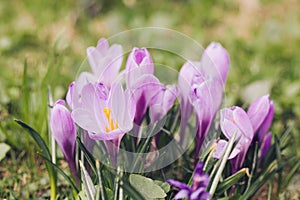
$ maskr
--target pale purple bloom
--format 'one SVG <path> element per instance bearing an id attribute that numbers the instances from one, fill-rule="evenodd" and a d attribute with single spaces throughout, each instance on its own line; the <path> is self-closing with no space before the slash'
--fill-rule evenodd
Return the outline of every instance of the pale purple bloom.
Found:
<path id="1" fill-rule="evenodd" d="M 220 122 L 221 129 L 226 138 L 230 139 L 236 131 L 236 135 L 235 140 L 239 140 L 232 153 L 230 156 L 233 172 L 234 173 L 241 167 L 243 163 L 248 150 L 251 143 L 253 139 L 254 134 L 252 126 L 249 118 L 246 112 L 240 107 L 234 106 L 234 107 L 222 109 L 221 111 Z M 223 153 L 224 149 L 217 147 L 217 151 L 215 152 L 214 157 L 219 158 Z M 225 146 L 223 142 L 217 145 L 221 145 Z"/>
<path id="2" fill-rule="evenodd" d="M 79 106 L 72 111 L 72 116 L 77 125 L 88 132 L 90 138 L 96 140 L 104 140 L 105 145 L 109 154 L 111 157 L 113 165 L 116 165 L 120 142 L 124 134 L 133 128 L 133 119 L 135 111 L 135 106 L 133 96 L 129 90 L 124 91 L 120 83 L 113 84 L 110 90 L 101 83 L 94 84 L 90 83 L 83 87 Z"/>
<path id="3" fill-rule="evenodd" d="M 145 74 L 139 78 L 137 78 L 137 80 L 133 86 L 130 89 L 133 95 L 135 100 L 136 110 L 134 121 L 138 127 L 142 122 L 147 109 L 150 105 L 151 99 L 164 87 L 157 78 L 153 75 L 149 74 Z"/>
<path id="4" fill-rule="evenodd" d="M 157 94 L 152 98 L 150 104 L 149 113 L 151 121 L 151 123 L 153 123 L 162 119 L 167 113 L 173 105 L 175 100 L 178 96 L 178 89 L 176 85 L 168 85 L 168 86 L 161 88 Z"/>
<path id="5" fill-rule="evenodd" d="M 115 80 L 118 75 L 123 59 L 122 47 L 121 45 L 117 45 L 115 44 L 109 47 L 109 45 L 106 39 L 102 38 L 98 41 L 98 43 L 96 47 L 88 47 L 87 50 L 87 57 L 94 76 L 97 81 L 102 83 L 109 87 L 110 87 Z"/>
<path id="6" fill-rule="evenodd" d="M 174 198 L 175 200 L 186 198 L 189 200 L 208 200 L 210 197 L 210 195 L 206 190 L 209 183 L 209 176 L 206 174 L 204 174 L 203 167 L 203 162 L 201 162 L 197 164 L 193 177 L 193 179 L 192 186 L 189 186 L 184 183 L 178 182 L 180 181 L 171 180 L 167 180 L 168 183 L 180 189 L 179 191 Z"/>
<path id="7" fill-rule="evenodd" d="M 255 137 L 254 135 L 256 141 L 259 141 L 259 144 L 262 144 L 263 140 L 269 129 L 271 125 L 273 119 L 274 113 L 274 108 L 273 101 L 270 100 L 269 95 L 264 95 L 253 102 L 249 108 L 247 113 L 251 122 L 253 129 L 255 133 Z"/>
<path id="8" fill-rule="evenodd" d="M 213 42 L 205 49 L 200 62 L 193 62 L 189 61 L 185 63 L 179 73 L 178 82 L 180 91 L 181 99 L 181 144 L 184 137 L 185 128 L 188 120 L 192 112 L 192 108 L 194 108 L 197 116 L 197 137 L 196 158 L 205 137 L 210 127 L 212 121 L 221 103 L 224 84 L 225 84 L 230 63 L 229 56 L 226 50 L 218 43 Z"/>
<path id="9" fill-rule="evenodd" d="M 131 90 L 134 96 L 136 103 L 136 113 L 134 119 L 135 125 L 140 126 L 143 120 L 146 110 L 150 103 L 150 101 L 158 92 L 163 86 L 155 76 L 153 75 L 154 71 L 154 65 L 150 54 L 146 48 L 137 49 L 139 48 L 134 48 L 129 55 L 126 64 L 125 74 L 126 78 L 126 84 L 127 88 Z"/>
<path id="10" fill-rule="evenodd" d="M 120 83 L 114 84 L 108 94 L 106 93 L 105 86 L 101 84 L 94 84 L 88 83 L 82 90 L 81 103 L 79 107 L 74 109 L 72 113 L 72 116 L 76 124 L 83 129 L 88 131 L 92 139 L 99 140 L 109 140 L 118 139 L 122 135 L 127 132 L 131 130 L 133 126 L 133 116 L 135 111 L 134 107 L 134 103 L 131 95 L 128 90 L 125 93 Z"/>
<path id="11" fill-rule="evenodd" d="M 76 181 L 78 182 L 77 172 L 75 160 L 75 156 L 76 136 L 76 129 L 75 124 L 68 109 L 65 106 L 65 102 L 62 100 L 58 100 L 54 105 L 51 112 L 50 122 L 50 126 L 51 130 L 53 136 L 63 153 L 69 165 L 71 171 Z"/>

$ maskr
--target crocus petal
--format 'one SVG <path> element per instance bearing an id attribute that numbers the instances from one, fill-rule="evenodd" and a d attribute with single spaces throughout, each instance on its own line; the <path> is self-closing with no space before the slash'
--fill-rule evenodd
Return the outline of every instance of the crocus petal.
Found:
<path id="1" fill-rule="evenodd" d="M 210 198 L 210 194 L 207 192 L 205 192 L 205 188 L 198 188 L 196 191 L 192 192 L 189 199 L 192 200 L 208 200 Z"/>
<path id="2" fill-rule="evenodd" d="M 185 184 L 175 180 L 170 179 L 166 181 L 168 183 L 175 187 L 179 188 L 180 189 L 190 189 L 190 187 L 189 186 Z"/>
<path id="3" fill-rule="evenodd" d="M 114 81 L 117 75 L 122 63 L 123 58 L 122 55 L 122 47 L 119 45 L 112 45 L 110 48 L 106 39 L 103 38 L 98 41 L 97 47 L 91 47 L 87 48 L 87 57 L 91 68 L 93 72 L 94 76 L 96 80 L 103 83 L 108 86 L 110 86 Z"/>
<path id="4" fill-rule="evenodd" d="M 213 155 L 214 158 L 220 159 L 223 155 L 226 149 L 228 142 L 224 140 L 222 140 L 218 141 L 218 142 L 216 150 Z M 241 151 L 237 148 L 234 148 L 231 153 L 228 159 L 231 159 L 237 156 L 240 152 Z"/>
<path id="5" fill-rule="evenodd" d="M 176 85 L 171 85 L 173 86 L 167 86 L 167 87 L 162 89 L 151 99 L 149 113 L 152 124 L 153 123 L 160 120 L 166 115 L 169 110 L 173 105 L 174 102 L 178 95 L 178 90 Z"/>
<path id="6" fill-rule="evenodd" d="M 230 61 L 228 52 L 219 43 L 213 42 L 205 49 L 205 50 L 202 56 L 201 61 L 202 65 L 204 65 L 205 70 L 207 74 L 209 74 L 214 77 L 219 78 L 219 79 L 223 84 L 224 85 L 226 81 L 229 68 L 230 64 Z"/>
<path id="7" fill-rule="evenodd" d="M 269 111 L 270 105 L 269 95 L 264 95 L 266 96 L 263 96 L 254 101 L 249 108 L 247 113 L 252 124 L 254 131 L 255 132 L 256 132 L 263 122 L 267 115 Z"/>
<path id="8" fill-rule="evenodd" d="M 235 110 L 233 112 L 233 119 L 235 123 L 239 128 L 243 134 L 247 139 L 252 140 L 253 136 L 254 136 L 254 132 L 249 118 L 247 114 L 242 108 L 238 107 L 234 107 L 231 109 Z"/>
<path id="9" fill-rule="evenodd" d="M 270 133 L 266 134 L 266 135 L 263 141 L 262 140 L 261 151 L 261 160 L 264 158 L 269 149 L 271 145 L 272 137 L 272 133 Z"/>
<path id="10" fill-rule="evenodd" d="M 121 84 L 119 83 L 115 85 L 114 86 L 111 91 L 112 96 L 111 94 L 112 106 L 113 116 L 115 117 L 118 122 L 120 129 L 124 130 L 124 132 L 126 132 L 132 129 L 133 126 L 132 119 L 133 121 L 132 116 L 129 110 L 129 109 L 133 109 L 129 107 L 126 107 L 132 104 L 128 101 L 132 101 L 128 95 L 125 95 L 125 92 L 124 92 Z"/>
<path id="11" fill-rule="evenodd" d="M 74 95 L 75 91 L 76 88 L 75 87 L 75 82 L 72 82 L 69 86 L 69 88 L 66 96 L 66 100 L 69 107 L 69 108 L 73 109 L 73 98 L 75 94 Z"/>
<path id="12" fill-rule="evenodd" d="M 274 107 L 273 102 L 270 102 L 270 108 L 268 113 L 266 117 L 257 132 L 258 140 L 260 143 L 260 144 L 262 143 L 264 138 L 272 123 L 274 114 Z"/>
<path id="13" fill-rule="evenodd" d="M 178 199 L 188 198 L 190 193 L 190 191 L 186 189 L 182 189 L 175 195 L 174 200 L 180 200 Z"/>
<path id="14" fill-rule="evenodd" d="M 133 95 L 136 102 L 136 110 L 134 122 L 138 125 L 141 125 L 144 116 L 146 112 L 147 107 L 148 107 L 152 98 L 164 87 L 154 75 L 149 74 L 145 74 L 139 78 L 131 89 Z"/>

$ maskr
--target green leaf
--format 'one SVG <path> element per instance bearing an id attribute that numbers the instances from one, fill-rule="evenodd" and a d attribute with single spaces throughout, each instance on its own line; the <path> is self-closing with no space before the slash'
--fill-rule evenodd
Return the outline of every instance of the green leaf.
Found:
<path id="1" fill-rule="evenodd" d="M 151 199 L 162 198 L 166 197 L 166 194 L 164 190 L 151 179 L 140 175 L 135 174 L 131 174 L 129 177 L 129 180 L 133 187 L 135 187 L 145 198 L 146 199 Z"/>
<path id="2" fill-rule="evenodd" d="M 98 175 L 96 167 L 94 158 L 93 157 L 90 153 L 86 148 L 83 143 L 82 143 L 80 138 L 77 136 L 76 140 L 77 144 L 82 152 L 83 152 L 84 156 L 87 160 L 91 167 L 91 168 L 96 176 Z"/>
<path id="3" fill-rule="evenodd" d="M 130 199 L 146 200 L 145 199 L 145 197 L 132 185 L 126 180 L 128 179 L 123 178 L 122 180 L 123 184 L 119 185 L 124 189 L 124 193 L 128 195 L 129 197 L 130 195 Z"/>
<path id="4" fill-rule="evenodd" d="M 0 143 L 0 162 L 4 157 L 5 159 L 6 153 L 10 150 L 10 146 L 4 143 Z"/>
<path id="5" fill-rule="evenodd" d="M 170 184 L 168 184 L 168 183 L 157 180 L 154 180 L 154 183 L 161 187 L 164 191 L 166 193 L 168 193 L 170 190 Z"/>
<path id="6" fill-rule="evenodd" d="M 76 200 L 90 200 L 88 198 L 85 190 L 83 190 L 79 192 L 76 198 Z"/>
<path id="7" fill-rule="evenodd" d="M 83 183 L 84 189 L 85 190 L 88 197 L 90 199 L 94 200 L 96 195 L 96 189 L 94 184 L 93 183 L 91 178 L 85 168 L 82 162 L 79 160 L 80 167 L 81 171 L 81 178 Z"/>
<path id="8" fill-rule="evenodd" d="M 228 177 L 224 180 L 218 184 L 217 190 L 216 190 L 218 194 L 220 194 L 224 192 L 239 181 L 241 178 L 245 176 L 245 174 L 249 174 L 248 169 L 249 168 L 244 168 L 240 170 L 234 174 Z"/>
<path id="9" fill-rule="evenodd" d="M 50 181 L 51 193 L 51 198 L 49 199 L 54 200 L 56 197 L 56 181 L 57 175 L 52 165 L 50 165 L 51 161 L 51 155 L 49 150 L 45 142 L 41 137 L 37 131 L 36 131 L 31 127 L 23 122 L 19 120 L 15 120 L 18 124 L 24 128 L 28 132 L 38 145 L 41 148 L 42 152 L 41 156 L 50 161 L 50 163 L 46 163 L 46 166 L 48 173 Z"/>
<path id="10" fill-rule="evenodd" d="M 51 160 L 51 155 L 48 148 L 46 144 L 39 134 L 40 133 L 38 133 L 31 127 L 20 120 L 15 120 L 16 122 L 26 130 L 27 130 L 27 131 L 35 141 L 41 149 L 43 153 L 44 156 L 50 160 Z"/>
<path id="11" fill-rule="evenodd" d="M 79 191 L 79 190 L 75 184 L 67 174 L 55 164 L 50 160 L 44 156 L 40 154 L 40 155 L 46 162 L 47 163 L 54 169 L 58 171 L 65 179 L 71 186 L 76 192 L 77 194 Z"/>
<path id="12" fill-rule="evenodd" d="M 300 160 L 294 164 L 294 166 L 290 171 L 285 177 L 286 177 L 283 183 L 282 184 L 282 188 L 287 188 L 287 187 L 292 179 L 295 175 L 300 167 Z"/>

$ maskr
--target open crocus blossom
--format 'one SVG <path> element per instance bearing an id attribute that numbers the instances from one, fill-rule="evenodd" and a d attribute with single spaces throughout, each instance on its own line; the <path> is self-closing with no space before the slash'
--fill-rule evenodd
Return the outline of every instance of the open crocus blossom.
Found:
<path id="1" fill-rule="evenodd" d="M 187 198 L 189 200 L 207 200 L 210 198 L 210 194 L 206 191 L 206 189 L 209 183 L 209 176 L 206 174 L 204 174 L 203 167 L 203 162 L 201 162 L 197 164 L 193 177 L 193 181 L 191 187 L 183 183 L 173 180 L 167 180 L 168 183 L 180 189 L 179 191 L 174 198 L 175 200 Z"/>
<path id="2" fill-rule="evenodd" d="M 122 62 L 123 58 L 122 51 L 122 46 L 120 45 L 115 44 L 110 47 L 107 40 L 103 38 L 101 38 L 98 42 L 97 46 L 95 47 L 91 47 L 87 48 L 87 57 L 94 76 L 97 81 L 100 82 L 104 83 L 105 85 L 110 87 L 111 85 L 115 80 L 119 72 Z"/>
<path id="3" fill-rule="evenodd" d="M 72 113 L 72 116 L 76 124 L 86 131 L 88 131 L 91 138 L 97 140 L 109 140 L 118 139 L 120 135 L 122 135 L 127 132 L 131 130 L 133 126 L 134 104 L 132 97 L 128 90 L 124 92 L 124 91 L 120 83 L 116 83 L 111 89 L 108 94 L 103 93 L 105 86 L 100 83 L 94 84 L 88 83 L 82 90 L 81 103 L 79 107 L 74 109 Z"/>
<path id="4" fill-rule="evenodd" d="M 249 108 L 247 113 L 251 122 L 255 134 L 254 139 L 260 143 L 261 145 L 271 125 L 273 119 L 274 113 L 274 106 L 272 101 L 270 100 L 269 95 L 264 95 L 253 102 Z"/>
<path id="5" fill-rule="evenodd" d="M 135 105 L 132 96 L 128 90 L 124 92 L 121 84 L 117 83 L 112 86 L 111 90 L 107 93 L 107 87 L 100 83 L 94 84 L 90 83 L 83 87 L 80 106 L 74 109 L 72 113 L 72 116 L 77 125 L 88 132 L 90 138 L 96 140 L 104 140 L 108 153 L 111 157 L 112 162 L 114 166 L 116 165 L 120 142 L 124 134 L 132 129 L 133 125 L 133 119 L 135 111 Z"/>
<path id="6" fill-rule="evenodd" d="M 78 182 L 77 172 L 75 160 L 75 156 L 76 134 L 76 129 L 75 124 L 71 116 L 71 114 L 65 106 L 65 102 L 62 100 L 58 100 L 54 105 L 51 112 L 50 125 L 51 131 L 53 136 L 63 153 L 68 163 L 75 180 Z"/>
<path id="7" fill-rule="evenodd" d="M 239 140 L 234 150 L 230 156 L 232 168 L 234 174 L 238 169 L 242 167 L 246 154 L 251 143 L 253 139 L 254 134 L 252 126 L 249 118 L 246 112 L 240 107 L 235 106 L 230 108 L 225 108 L 221 110 L 220 123 L 221 129 L 226 138 L 230 139 L 236 131 L 236 135 L 235 140 Z M 223 154 L 224 148 L 217 147 L 217 151 L 215 152 L 214 157 L 219 158 L 219 156 Z M 217 144 L 226 147 L 223 143 Z"/>

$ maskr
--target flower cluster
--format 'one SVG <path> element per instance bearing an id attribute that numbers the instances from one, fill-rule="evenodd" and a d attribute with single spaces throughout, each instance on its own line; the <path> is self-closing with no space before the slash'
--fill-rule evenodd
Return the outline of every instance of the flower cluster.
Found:
<path id="1" fill-rule="evenodd" d="M 222 102 L 223 89 L 225 85 L 230 64 L 229 56 L 226 50 L 218 43 L 213 42 L 205 49 L 200 61 L 187 61 L 180 70 L 177 84 L 164 86 L 154 74 L 154 64 L 149 51 L 145 48 L 133 48 L 126 61 L 125 69 L 120 71 L 123 60 L 123 51 L 120 45 L 109 45 L 106 39 L 100 39 L 96 47 L 88 47 L 87 56 L 91 71 L 81 73 L 76 80 L 70 84 L 66 97 L 67 107 L 64 100 L 59 100 L 54 104 L 51 115 L 51 128 L 53 135 L 69 163 L 72 172 L 76 174 L 75 156 L 76 124 L 86 135 L 91 140 L 103 140 L 113 165 L 117 166 L 117 157 L 123 136 L 130 131 L 139 138 L 139 128 L 148 112 L 151 123 L 155 123 L 163 118 L 173 106 L 176 99 L 180 102 L 180 113 L 179 144 L 184 144 L 187 126 L 190 118 L 195 118 L 195 162 L 197 166 L 193 178 L 193 183 L 191 187 L 170 179 L 169 183 L 181 189 L 174 199 L 208 199 L 210 195 L 206 191 L 209 181 L 209 177 L 203 173 L 203 163 L 198 163 L 200 150 Z M 271 144 L 272 135 L 268 131 L 270 127 L 274 113 L 274 106 L 268 94 L 254 101 L 247 112 L 236 106 L 229 108 L 225 108 L 220 111 L 220 127 L 223 134 L 228 140 L 235 134 L 237 143 L 229 156 L 233 174 L 242 168 L 249 148 L 252 144 L 257 142 L 261 150 L 260 158 L 263 159 Z M 213 157 L 217 159 L 221 158 L 228 143 L 225 139 L 218 141 Z"/>

